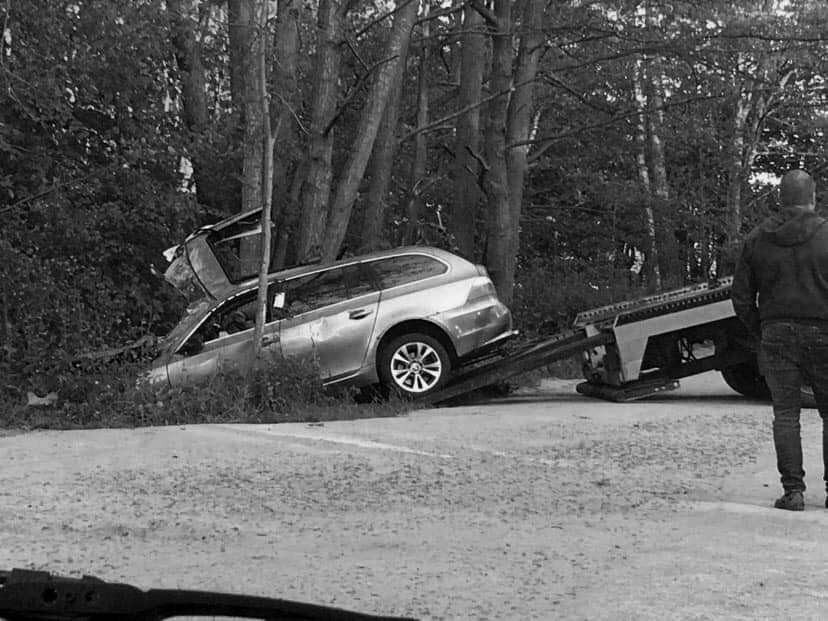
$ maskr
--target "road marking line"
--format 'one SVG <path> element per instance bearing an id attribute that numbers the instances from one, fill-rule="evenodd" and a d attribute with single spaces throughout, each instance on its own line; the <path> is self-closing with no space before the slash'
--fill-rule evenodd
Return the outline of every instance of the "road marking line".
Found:
<path id="1" fill-rule="evenodd" d="M 237 425 L 214 425 L 217 427 L 275 436 L 312 440 L 351 445 L 365 448 L 390 451 L 444 459 L 453 459 L 451 455 L 433 453 L 402 446 L 362 439 L 349 436 L 337 435 L 321 435 L 325 432 L 313 432 L 291 431 L 257 427 L 252 428 L 248 427 L 243 428 Z"/>

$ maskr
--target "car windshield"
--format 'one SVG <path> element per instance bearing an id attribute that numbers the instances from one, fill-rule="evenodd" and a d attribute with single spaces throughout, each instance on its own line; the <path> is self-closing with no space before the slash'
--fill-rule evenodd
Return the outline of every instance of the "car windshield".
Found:
<path id="1" fill-rule="evenodd" d="M 203 299 L 193 306 L 189 307 L 187 314 L 172 330 L 159 340 L 158 345 L 158 349 L 159 355 L 170 354 L 183 337 L 192 331 L 204 318 L 214 306 L 211 300 Z"/>

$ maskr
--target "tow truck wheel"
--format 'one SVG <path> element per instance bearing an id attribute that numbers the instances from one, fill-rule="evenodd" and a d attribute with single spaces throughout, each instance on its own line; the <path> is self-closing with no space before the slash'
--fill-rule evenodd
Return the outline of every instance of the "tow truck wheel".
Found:
<path id="1" fill-rule="evenodd" d="M 770 391 L 763 377 L 759 372 L 758 366 L 752 362 L 745 362 L 727 367 L 720 371 L 726 383 L 735 391 L 746 397 L 761 400 L 770 400 L 771 396 Z"/>
<path id="2" fill-rule="evenodd" d="M 749 398 L 764 400 L 771 400 L 771 394 L 763 376 L 759 374 L 757 364 L 747 362 L 722 369 L 721 373 L 726 382 L 732 389 Z M 801 390 L 801 407 L 816 408 L 813 390 L 810 386 L 803 386 Z"/>
<path id="3" fill-rule="evenodd" d="M 420 333 L 412 333 L 395 338 L 384 346 L 379 355 L 378 370 L 382 385 L 400 396 L 416 398 L 424 396 L 436 391 L 448 378 L 451 368 L 450 358 L 444 346 L 434 337 Z"/>

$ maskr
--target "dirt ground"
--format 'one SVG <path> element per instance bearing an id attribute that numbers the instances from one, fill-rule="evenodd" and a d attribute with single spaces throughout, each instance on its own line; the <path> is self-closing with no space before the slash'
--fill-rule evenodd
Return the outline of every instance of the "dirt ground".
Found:
<path id="1" fill-rule="evenodd" d="M 438 619 L 820 619 L 828 616 L 828 510 L 824 510 L 819 418 L 813 410 L 802 414 L 807 478 L 806 512 L 790 513 L 769 508 L 779 489 L 770 435 L 770 407 L 737 398 L 714 373 L 685 380 L 683 389 L 649 401 L 619 405 L 586 399 L 574 393 L 573 382 L 549 381 L 540 392 L 485 404 L 416 412 L 407 417 L 305 425 L 217 425 L 119 430 L 26 433 L 0 436 L 0 568 L 27 567 L 76 576 L 86 573 L 143 587 L 207 588 L 331 604 L 360 611 Z"/>

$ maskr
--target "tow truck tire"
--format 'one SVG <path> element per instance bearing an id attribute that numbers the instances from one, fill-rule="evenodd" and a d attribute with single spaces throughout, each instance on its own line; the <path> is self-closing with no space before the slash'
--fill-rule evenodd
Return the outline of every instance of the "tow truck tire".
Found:
<path id="1" fill-rule="evenodd" d="M 771 400 L 771 394 L 764 377 L 760 374 L 756 363 L 746 362 L 722 369 L 721 373 L 727 384 L 735 391 L 749 398 L 767 401 Z M 803 386 L 801 390 L 801 406 L 807 408 L 816 408 L 813 390 L 810 386 Z"/>
<path id="2" fill-rule="evenodd" d="M 726 383 L 735 391 L 749 398 L 763 400 L 771 400 L 771 393 L 763 377 L 759 372 L 758 366 L 752 362 L 745 362 L 727 367 L 720 371 Z"/>
<path id="3" fill-rule="evenodd" d="M 437 391 L 447 380 L 451 372 L 451 359 L 446 349 L 439 340 L 429 335 L 420 333 L 411 333 L 394 338 L 383 347 L 378 356 L 378 372 L 382 386 L 390 392 L 402 397 L 413 398 L 422 397 Z"/>

